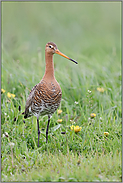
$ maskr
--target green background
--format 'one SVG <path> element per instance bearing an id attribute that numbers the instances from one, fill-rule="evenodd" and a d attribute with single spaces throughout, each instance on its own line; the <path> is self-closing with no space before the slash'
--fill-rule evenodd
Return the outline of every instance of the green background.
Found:
<path id="1" fill-rule="evenodd" d="M 2 136 L 1 140 L 2 166 L 2 180 L 5 181 L 97 181 L 121 181 L 121 138 L 122 134 L 121 127 L 122 116 L 121 105 L 121 2 L 2 2 L 2 40 L 1 87 L 6 91 L 1 96 L 1 132 Z M 37 147 L 37 126 L 35 117 L 29 118 L 23 124 L 23 117 L 21 114 L 24 110 L 27 97 L 31 88 L 39 82 L 43 76 L 45 68 L 45 46 L 48 41 L 53 41 L 58 47 L 60 51 L 78 62 L 77 65 L 58 55 L 54 55 L 54 60 L 55 76 L 61 87 L 62 91 L 62 100 L 59 108 L 63 111 L 61 115 L 55 113 L 52 118 L 49 129 L 49 133 L 48 144 L 45 143 L 45 133 L 47 122 L 47 117 L 40 117 L 40 128 L 41 132 L 40 139 L 40 148 Z M 81 131 L 77 134 L 70 130 L 70 125 L 77 125 L 82 127 Z M 15 98 L 11 99 L 6 96 L 8 92 L 15 94 Z M 104 93 L 97 92 L 97 87 L 102 87 L 105 89 Z M 96 118 L 90 119 L 90 113 L 96 113 Z M 61 124 L 57 123 L 58 118 L 63 119 Z M 108 132 L 109 136 L 105 137 L 103 132 Z M 4 137 L 5 132 L 9 133 L 9 137 Z M 21 112 L 17 111 L 20 104 Z M 14 143 L 14 147 L 11 147 L 10 142 Z M 65 135 L 60 134 L 65 131 Z M 89 94 L 88 90 L 92 91 Z M 13 120 L 16 116 L 16 121 Z"/>

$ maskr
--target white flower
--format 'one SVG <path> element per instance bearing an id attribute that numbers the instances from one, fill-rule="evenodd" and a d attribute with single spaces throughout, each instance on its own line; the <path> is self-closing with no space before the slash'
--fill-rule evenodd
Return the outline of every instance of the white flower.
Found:
<path id="1" fill-rule="evenodd" d="M 9 136 L 7 132 L 4 133 L 7 138 Z"/>
<path id="2" fill-rule="evenodd" d="M 90 89 L 89 91 L 88 89 L 88 93 L 91 93 Z"/>
<path id="3" fill-rule="evenodd" d="M 3 134 L 2 137 L 5 138 L 5 134 Z"/>
<path id="4" fill-rule="evenodd" d="M 78 104 L 80 102 L 75 101 L 75 104 Z"/>
<path id="5" fill-rule="evenodd" d="M 10 142 L 9 145 L 13 148 L 15 144 L 16 143 Z"/>

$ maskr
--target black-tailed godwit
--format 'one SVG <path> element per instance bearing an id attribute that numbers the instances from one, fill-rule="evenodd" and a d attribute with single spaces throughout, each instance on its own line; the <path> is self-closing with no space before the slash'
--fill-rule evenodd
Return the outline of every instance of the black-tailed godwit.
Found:
<path id="1" fill-rule="evenodd" d="M 61 100 L 62 94 L 62 92 L 59 84 L 56 80 L 54 74 L 54 73 L 53 54 L 55 53 L 60 55 L 78 64 L 76 61 L 70 58 L 59 51 L 55 43 L 51 42 L 49 42 L 46 44 L 45 51 L 45 63 L 46 61 L 45 73 L 42 79 L 38 84 L 33 87 L 27 99 L 25 108 L 25 112 L 21 113 L 24 114 L 24 118 L 27 118 L 33 115 L 37 117 L 38 138 L 38 148 L 39 146 L 39 138 L 40 134 L 39 125 L 39 116 L 47 115 L 48 117 L 48 122 L 46 132 L 46 144 L 48 140 L 48 131 L 51 115 L 56 111 L 59 106 Z"/>

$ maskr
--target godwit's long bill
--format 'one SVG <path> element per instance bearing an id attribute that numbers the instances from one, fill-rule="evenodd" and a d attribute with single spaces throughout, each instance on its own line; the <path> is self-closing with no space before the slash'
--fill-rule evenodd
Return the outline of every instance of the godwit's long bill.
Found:
<path id="1" fill-rule="evenodd" d="M 39 146 L 39 139 L 40 135 L 39 124 L 39 116 L 47 115 L 48 117 L 48 122 L 46 132 L 46 144 L 48 140 L 48 130 L 51 116 L 57 109 L 58 108 L 61 101 L 62 93 L 59 83 L 56 80 L 54 74 L 54 73 L 53 54 L 55 53 L 60 55 L 78 64 L 76 61 L 65 55 L 59 51 L 55 43 L 51 42 L 49 42 L 46 44 L 45 51 L 45 63 L 46 61 L 45 73 L 42 79 L 38 84 L 33 87 L 27 99 L 26 103 L 25 110 L 22 114 L 24 114 L 24 118 L 27 118 L 33 115 L 37 117 L 38 138 L 38 148 Z"/>
<path id="2" fill-rule="evenodd" d="M 60 55 L 76 63 L 77 65 L 78 63 L 77 62 L 64 54 L 57 49 L 56 48 L 55 53 Z"/>

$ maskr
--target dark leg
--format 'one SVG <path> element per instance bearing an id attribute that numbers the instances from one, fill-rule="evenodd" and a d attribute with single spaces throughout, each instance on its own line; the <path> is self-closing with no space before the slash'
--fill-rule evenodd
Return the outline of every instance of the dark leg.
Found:
<path id="1" fill-rule="evenodd" d="M 38 133 L 38 148 L 39 146 L 39 138 L 40 134 L 39 125 L 39 119 L 37 117 L 37 121 Z"/>
<path id="2" fill-rule="evenodd" d="M 48 131 L 50 120 L 50 116 L 48 114 L 48 122 L 46 132 L 46 144 L 48 140 Z"/>

